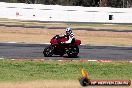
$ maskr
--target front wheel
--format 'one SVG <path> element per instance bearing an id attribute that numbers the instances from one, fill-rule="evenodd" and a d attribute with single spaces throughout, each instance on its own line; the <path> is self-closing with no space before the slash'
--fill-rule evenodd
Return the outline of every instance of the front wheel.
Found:
<path id="1" fill-rule="evenodd" d="M 50 45 L 51 46 L 46 47 L 43 52 L 43 53 L 45 57 L 49 57 L 53 55 L 53 53 L 54 47 Z"/>
<path id="2" fill-rule="evenodd" d="M 75 47 L 70 47 L 68 51 L 70 52 L 67 53 L 69 57 L 77 57 L 77 56 L 79 52 L 79 50 L 78 46 L 73 46 Z"/>

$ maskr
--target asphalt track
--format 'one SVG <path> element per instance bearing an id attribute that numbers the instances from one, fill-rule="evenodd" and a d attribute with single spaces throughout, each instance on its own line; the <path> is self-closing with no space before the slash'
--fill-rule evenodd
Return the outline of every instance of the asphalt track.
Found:
<path id="1" fill-rule="evenodd" d="M 43 49 L 47 46 L 49 45 L 43 44 L 25 44 L 9 43 L 0 43 L 0 58 L 17 59 L 32 59 L 30 58 L 35 59 L 46 59 L 61 60 L 59 59 L 64 60 L 62 59 L 67 60 L 78 60 L 82 59 L 95 60 L 113 60 L 117 61 L 121 60 L 126 61 L 131 61 L 132 59 L 132 47 L 124 47 L 108 46 L 89 46 L 83 45 L 79 46 L 80 50 L 80 52 L 78 56 L 78 58 L 68 58 L 67 55 L 65 55 L 62 57 L 58 56 L 48 57 L 44 57 L 42 51 L 43 53 Z"/>

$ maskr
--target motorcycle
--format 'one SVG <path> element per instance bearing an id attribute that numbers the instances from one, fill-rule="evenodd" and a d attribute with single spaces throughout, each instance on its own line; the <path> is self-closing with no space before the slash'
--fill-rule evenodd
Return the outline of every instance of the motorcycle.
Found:
<path id="1" fill-rule="evenodd" d="M 66 37 L 67 36 L 62 36 L 64 37 L 57 35 L 53 37 L 50 41 L 51 44 L 44 49 L 43 53 L 45 57 L 51 57 L 53 55 L 57 55 L 64 56 L 62 55 L 67 54 L 69 58 L 70 57 L 77 57 L 79 52 L 79 47 L 78 47 L 81 43 L 81 41 L 74 38 L 70 44 L 65 44 L 64 42 L 68 40 Z"/>

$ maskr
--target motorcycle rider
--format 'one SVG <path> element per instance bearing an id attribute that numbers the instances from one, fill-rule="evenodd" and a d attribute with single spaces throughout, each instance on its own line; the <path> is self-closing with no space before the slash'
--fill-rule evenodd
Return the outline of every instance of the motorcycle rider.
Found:
<path id="1" fill-rule="evenodd" d="M 72 31 L 72 28 L 66 28 L 66 35 L 64 35 L 68 40 L 64 42 L 61 43 L 70 44 L 72 43 L 73 40 L 74 42 L 74 35 Z"/>

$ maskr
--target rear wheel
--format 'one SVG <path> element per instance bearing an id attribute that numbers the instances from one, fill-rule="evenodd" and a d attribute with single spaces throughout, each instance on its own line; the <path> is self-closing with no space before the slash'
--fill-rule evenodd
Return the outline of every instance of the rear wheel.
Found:
<path id="1" fill-rule="evenodd" d="M 79 53 L 79 49 L 78 46 L 73 46 L 75 47 L 70 47 L 68 53 L 67 53 L 69 57 L 77 57 L 78 53 Z"/>
<path id="2" fill-rule="evenodd" d="M 49 57 L 53 55 L 53 53 L 54 47 L 50 45 L 51 46 L 46 47 L 43 52 L 43 53 L 45 57 Z"/>

